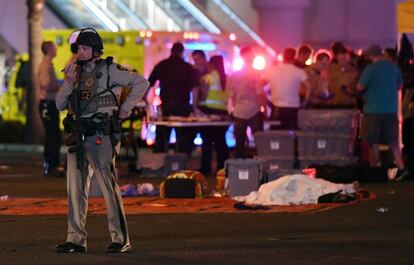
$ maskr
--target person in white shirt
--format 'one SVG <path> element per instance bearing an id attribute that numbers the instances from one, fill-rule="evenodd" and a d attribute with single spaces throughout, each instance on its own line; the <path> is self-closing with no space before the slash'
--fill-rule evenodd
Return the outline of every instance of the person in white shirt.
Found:
<path id="1" fill-rule="evenodd" d="M 240 50 L 240 54 L 244 62 L 243 68 L 239 71 L 232 73 L 229 77 L 227 82 L 226 89 L 229 94 L 228 103 L 228 111 L 231 115 L 234 121 L 234 133 L 236 142 L 235 151 L 235 158 L 246 158 L 246 130 L 249 126 L 253 134 L 258 131 L 263 131 L 264 114 L 260 110 L 264 108 L 266 102 L 262 81 L 259 72 L 252 67 L 254 52 L 253 48 L 249 47 L 245 47 Z"/>
<path id="2" fill-rule="evenodd" d="M 273 65 L 263 76 L 264 80 L 269 82 L 270 86 L 272 110 L 270 120 L 280 120 L 280 125 L 272 126 L 271 129 L 288 130 L 293 130 L 297 129 L 297 118 L 298 110 L 301 106 L 300 95 L 300 89 L 302 85 L 309 91 L 310 84 L 307 80 L 308 78 L 306 72 L 293 64 L 296 52 L 294 48 L 286 48 L 283 52 L 283 64 Z M 309 92 L 307 92 L 303 104 L 307 103 L 308 96 Z"/>

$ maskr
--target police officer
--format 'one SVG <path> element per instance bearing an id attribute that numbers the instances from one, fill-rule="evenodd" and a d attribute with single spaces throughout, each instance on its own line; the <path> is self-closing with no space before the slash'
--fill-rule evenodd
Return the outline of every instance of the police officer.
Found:
<path id="1" fill-rule="evenodd" d="M 57 80 L 52 60 L 56 55 L 57 50 L 55 44 L 49 40 L 42 43 L 41 49 L 44 56 L 38 68 L 38 76 L 41 99 L 38 107 L 45 132 L 44 149 L 43 176 L 59 176 L 58 167 L 60 163 L 60 149 L 62 141 L 59 125 L 60 121 L 59 117 L 59 113 L 56 107 L 55 98 L 59 88 L 59 84 Z"/>
<path id="2" fill-rule="evenodd" d="M 120 131 L 119 120 L 127 118 L 129 112 L 148 89 L 149 83 L 140 75 L 129 71 L 117 64 L 111 62 L 110 56 L 105 60 L 101 59 L 103 44 L 102 40 L 98 33 L 92 28 L 84 28 L 71 34 L 72 48 L 77 54 L 77 62 L 65 68 L 66 78 L 56 97 L 56 105 L 59 110 L 69 109 L 69 114 L 65 122 L 65 129 L 73 134 L 72 141 L 68 142 L 67 172 L 68 202 L 68 227 L 66 243 L 56 246 L 56 251 L 64 253 L 79 252 L 87 252 L 87 246 L 85 225 L 86 221 L 90 177 L 92 173 L 97 179 L 106 203 L 109 230 L 112 242 L 107 247 L 106 252 L 122 253 L 131 249 L 126 220 L 119 187 L 116 182 L 115 159 L 120 147 L 119 136 Z M 121 106 L 118 105 L 122 87 L 131 87 L 131 92 Z"/>

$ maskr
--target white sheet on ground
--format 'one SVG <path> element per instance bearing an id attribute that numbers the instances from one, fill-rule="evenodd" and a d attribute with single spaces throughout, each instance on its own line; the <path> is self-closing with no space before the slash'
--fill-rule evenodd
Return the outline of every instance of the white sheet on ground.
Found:
<path id="1" fill-rule="evenodd" d="M 238 201 L 243 201 L 248 204 L 275 205 L 288 205 L 313 204 L 317 204 L 319 196 L 340 191 L 347 194 L 356 193 L 355 184 L 337 184 L 322 179 L 312 178 L 302 174 L 295 174 L 293 175 L 288 175 L 262 185 L 258 191 L 254 191 L 246 196 L 240 196 L 232 198 Z"/>

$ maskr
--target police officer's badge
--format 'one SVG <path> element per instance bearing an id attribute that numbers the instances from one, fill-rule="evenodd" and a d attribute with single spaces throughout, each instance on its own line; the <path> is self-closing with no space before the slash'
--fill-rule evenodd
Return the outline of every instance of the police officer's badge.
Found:
<path id="1" fill-rule="evenodd" d="M 88 77 L 85 81 L 84 86 L 85 84 L 85 87 L 89 90 L 91 90 L 95 82 L 95 79 L 92 77 Z"/>

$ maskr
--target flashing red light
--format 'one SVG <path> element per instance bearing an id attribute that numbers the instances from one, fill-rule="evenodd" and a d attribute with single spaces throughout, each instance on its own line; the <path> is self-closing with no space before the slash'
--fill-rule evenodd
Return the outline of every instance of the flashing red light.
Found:
<path id="1" fill-rule="evenodd" d="M 233 62 L 233 70 L 235 71 L 239 71 L 243 68 L 244 62 L 242 58 L 236 58 Z"/>
<path id="2" fill-rule="evenodd" d="M 277 61 L 279 62 L 283 62 L 283 54 L 279 54 L 277 57 Z"/>
<path id="3" fill-rule="evenodd" d="M 266 65 L 266 61 L 264 57 L 261 55 L 259 55 L 255 57 L 253 61 L 253 68 L 257 70 L 264 70 Z"/>
<path id="4" fill-rule="evenodd" d="M 151 146 L 156 142 L 152 139 L 146 139 L 146 142 L 148 146 Z"/>

